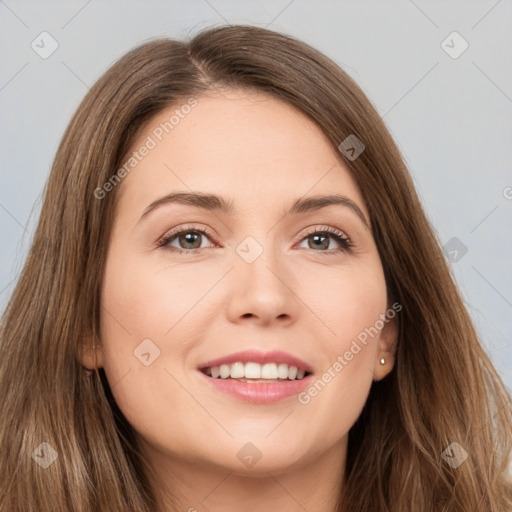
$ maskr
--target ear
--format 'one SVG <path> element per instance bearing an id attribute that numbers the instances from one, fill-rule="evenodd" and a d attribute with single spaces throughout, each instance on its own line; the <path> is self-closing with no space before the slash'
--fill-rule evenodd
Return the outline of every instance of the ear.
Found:
<path id="1" fill-rule="evenodd" d="M 378 349 L 376 353 L 376 358 L 374 362 L 373 380 L 378 381 L 382 379 L 388 375 L 394 367 L 396 350 L 398 339 L 398 320 L 396 316 L 387 320 L 381 331 L 378 341 Z M 383 360 L 384 364 L 380 361 Z"/>
<path id="2" fill-rule="evenodd" d="M 104 366 L 104 353 L 100 344 L 93 336 L 83 339 L 80 348 L 80 358 L 83 366 L 90 370 L 94 370 L 100 368 Z"/>

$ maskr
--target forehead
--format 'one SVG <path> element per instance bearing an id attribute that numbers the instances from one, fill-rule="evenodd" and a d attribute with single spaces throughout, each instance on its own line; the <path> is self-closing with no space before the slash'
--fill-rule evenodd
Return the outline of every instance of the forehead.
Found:
<path id="1" fill-rule="evenodd" d="M 150 121 L 135 142 L 126 159 L 134 164 L 121 184 L 120 206 L 125 205 L 131 211 L 142 213 L 143 208 L 160 196 L 175 191 L 200 191 L 220 195 L 233 200 L 237 213 L 259 209 L 268 210 L 270 205 L 278 204 L 280 212 L 282 204 L 306 195 L 340 193 L 353 199 L 367 215 L 360 191 L 352 175 L 339 154 L 319 127 L 303 114 L 285 102 L 265 94 L 256 92 L 224 90 L 188 99 L 161 112 Z"/>

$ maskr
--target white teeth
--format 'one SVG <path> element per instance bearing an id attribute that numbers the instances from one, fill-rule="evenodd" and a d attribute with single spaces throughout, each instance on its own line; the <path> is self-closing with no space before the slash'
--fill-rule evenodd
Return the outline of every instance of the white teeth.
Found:
<path id="1" fill-rule="evenodd" d="M 240 362 L 236 362 L 231 365 L 231 369 L 230 374 L 231 378 L 243 378 L 245 374 L 245 369 L 244 364 Z"/>
<path id="2" fill-rule="evenodd" d="M 266 379 L 277 379 L 278 375 L 277 370 L 277 365 L 274 363 L 266 363 L 268 364 L 264 364 L 261 368 L 261 378 Z"/>
<path id="3" fill-rule="evenodd" d="M 277 368 L 277 370 L 278 378 L 283 379 L 287 379 L 289 374 L 288 365 L 284 363 L 281 363 Z"/>
<path id="4" fill-rule="evenodd" d="M 224 379 L 228 378 L 237 379 L 259 379 L 278 380 L 276 379 L 300 380 L 305 377 L 305 370 L 300 370 L 295 366 L 289 366 L 285 363 L 278 364 L 276 363 L 267 363 L 263 365 L 253 362 L 244 363 L 240 362 L 236 362 L 230 365 L 224 364 L 206 369 L 206 373 L 212 377 Z"/>
<path id="5" fill-rule="evenodd" d="M 261 365 L 257 363 L 249 362 L 245 364 L 245 371 L 244 376 L 245 378 L 256 379 L 260 379 L 261 377 Z"/>
<path id="6" fill-rule="evenodd" d="M 230 375 L 230 366 L 225 364 L 222 364 L 219 369 L 221 378 L 224 379 L 228 378 Z"/>

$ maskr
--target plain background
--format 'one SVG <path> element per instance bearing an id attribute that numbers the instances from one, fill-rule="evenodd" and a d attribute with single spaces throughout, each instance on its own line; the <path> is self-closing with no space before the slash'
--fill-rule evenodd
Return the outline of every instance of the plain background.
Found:
<path id="1" fill-rule="evenodd" d="M 54 1 L 36 2 L 8 0 L 0 2 L 0 43 L 2 64 L 0 73 L 1 143 L 0 212 L 0 309 L 4 310 L 23 264 L 39 215 L 42 193 L 59 141 L 72 115 L 89 88 L 114 61 L 138 43 L 160 36 L 186 38 L 211 25 L 243 23 L 265 27 L 298 37 L 328 55 L 357 81 L 381 114 L 404 155 L 425 208 L 436 231 L 484 344 L 508 387 L 512 390 L 512 267 L 511 263 L 512 161 L 512 67 L 509 62 L 512 48 L 512 4 L 510 0 L 436 1 L 321 1 L 303 0 L 233 1 L 220 0 L 162 1 Z M 30 45 L 51 49 L 51 38 L 40 33 L 47 32 L 59 47 L 44 59 Z M 467 43 L 469 48 L 457 56 Z"/>

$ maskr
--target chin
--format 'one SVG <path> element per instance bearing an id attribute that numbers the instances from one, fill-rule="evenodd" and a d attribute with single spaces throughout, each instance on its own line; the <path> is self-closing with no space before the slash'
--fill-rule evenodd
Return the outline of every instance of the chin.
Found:
<path id="1" fill-rule="evenodd" d="M 246 435 L 242 438 L 230 439 L 228 447 L 220 453 L 214 454 L 210 461 L 238 475 L 268 477 L 268 473 L 279 474 L 302 467 L 307 454 L 303 449 L 308 445 L 298 440 L 292 442 L 288 437 L 288 442 L 284 442 L 286 438 L 277 436 L 272 440 L 263 436 L 254 436 Z M 227 458 L 225 452 L 230 453 Z M 269 434 L 271 438 L 274 434 Z"/>

